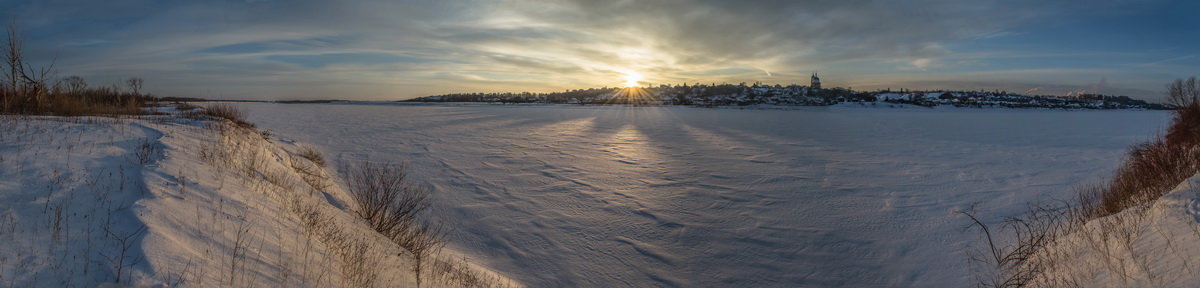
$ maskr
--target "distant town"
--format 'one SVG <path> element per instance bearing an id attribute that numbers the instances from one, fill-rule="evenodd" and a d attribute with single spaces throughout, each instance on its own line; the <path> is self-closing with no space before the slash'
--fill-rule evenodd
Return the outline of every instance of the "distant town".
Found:
<path id="1" fill-rule="evenodd" d="M 420 97 L 400 102 L 465 102 L 510 103 L 585 104 L 661 105 L 686 105 L 707 107 L 763 105 L 798 106 L 825 106 L 843 103 L 861 103 L 865 105 L 876 105 L 880 103 L 917 105 L 927 107 L 946 106 L 984 108 L 991 107 L 1014 108 L 1093 109 L 1148 109 L 1153 110 L 1170 109 L 1168 105 L 1153 103 L 1124 96 L 1092 94 L 1082 94 L 1069 96 L 1027 95 L 1004 91 L 926 90 L 888 89 L 872 91 L 857 91 L 847 88 L 822 88 L 819 76 L 814 73 L 809 86 L 797 85 L 765 85 L 761 83 L 717 84 L 693 84 L 663 85 L 647 87 L 609 87 L 584 89 L 547 93 L 459 93 Z"/>

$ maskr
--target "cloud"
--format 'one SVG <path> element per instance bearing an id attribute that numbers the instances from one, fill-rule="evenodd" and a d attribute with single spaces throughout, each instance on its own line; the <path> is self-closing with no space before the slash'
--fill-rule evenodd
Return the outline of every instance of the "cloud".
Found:
<path id="1" fill-rule="evenodd" d="M 924 70 L 934 63 L 934 59 L 930 58 L 918 58 L 908 62 L 911 66 L 911 68 L 906 67 L 900 69 L 904 70 L 913 69 L 920 70 Z"/>
<path id="2" fill-rule="evenodd" d="M 799 83 L 808 72 L 865 69 L 895 73 L 955 69 L 954 63 L 982 62 L 962 56 L 978 51 L 963 51 L 956 43 L 994 40 L 1022 34 L 1022 26 L 1048 16 L 1069 17 L 1073 8 L 1049 1 L 963 1 L 939 0 L 881 1 L 855 0 L 771 1 L 670 0 L 650 1 L 535 0 L 455 1 L 316 1 L 212 1 L 196 2 L 137 0 L 89 1 L 50 0 L 0 2 L 0 11 L 10 11 L 28 33 L 35 59 L 57 59 L 61 72 L 110 81 L 136 75 L 147 79 L 147 89 L 155 93 L 176 96 L 267 98 L 330 98 L 329 90 L 344 98 L 403 98 L 468 89 L 548 91 L 620 84 L 622 71 L 636 70 L 653 83 L 696 82 L 749 82 L 766 78 Z M 326 87 L 331 89 L 298 89 L 294 87 Z M 214 96 L 212 90 L 228 91 Z"/>

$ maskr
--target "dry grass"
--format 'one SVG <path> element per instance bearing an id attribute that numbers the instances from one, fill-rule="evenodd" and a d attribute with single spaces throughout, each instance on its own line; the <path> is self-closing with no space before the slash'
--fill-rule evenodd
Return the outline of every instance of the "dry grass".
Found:
<path id="1" fill-rule="evenodd" d="M 180 102 L 175 104 L 175 109 L 179 111 L 185 111 L 183 112 L 192 111 L 201 108 L 200 106 L 195 105 L 187 103 Z"/>
<path id="2" fill-rule="evenodd" d="M 996 230 L 981 221 L 970 211 L 959 211 L 971 219 L 974 227 L 980 229 L 987 241 L 986 252 L 971 254 L 972 263 L 982 264 L 988 273 L 984 275 L 976 275 L 980 287 L 1026 287 L 1033 283 L 1045 282 L 1054 267 L 1054 257 L 1045 257 L 1046 248 L 1054 245 L 1061 236 L 1070 232 L 1077 222 L 1069 221 L 1076 210 L 1074 206 L 1032 205 L 1023 217 L 1010 217 Z M 1016 241 L 1004 244 L 998 242 L 1000 235 L 1009 235 Z"/>
<path id="3" fill-rule="evenodd" d="M 326 167 L 326 162 L 324 158 L 320 152 L 313 148 L 308 146 L 301 146 L 297 152 L 297 156 L 299 156 L 310 161 L 320 167 Z"/>
<path id="4" fill-rule="evenodd" d="M 327 176 L 322 168 L 314 163 L 301 161 L 294 157 L 288 157 L 289 163 L 291 167 L 301 178 L 307 184 L 315 191 L 326 191 L 332 184 L 328 176 Z"/>
<path id="5" fill-rule="evenodd" d="M 141 115 L 151 114 L 142 108 L 148 106 L 155 100 L 153 96 L 123 92 L 114 88 L 103 87 L 75 92 L 69 92 L 56 85 L 47 84 L 48 79 L 15 86 L 0 84 L 0 113 L 26 114 L 33 115 L 81 116 Z"/>
<path id="6" fill-rule="evenodd" d="M 284 213 L 296 220 L 305 235 L 316 242 L 302 241 L 301 254 L 295 256 L 306 261 L 291 266 L 299 268 L 302 283 L 312 283 L 319 287 L 332 278 L 326 274 L 332 272 L 342 276 L 333 286 L 348 287 L 366 287 L 389 286 L 380 273 L 385 256 L 380 247 L 375 246 L 369 237 L 364 237 L 338 224 L 333 213 L 320 208 L 319 200 L 310 193 L 298 193 L 307 189 L 304 185 L 297 185 L 295 178 L 285 172 L 287 167 L 296 170 L 302 179 L 315 189 L 320 190 L 329 185 L 329 181 L 315 165 L 289 156 L 285 158 L 284 167 L 275 166 L 265 161 L 271 153 L 270 144 L 261 138 L 255 129 L 245 129 L 231 122 L 214 122 L 206 129 L 220 138 L 209 146 L 201 146 L 198 152 L 201 159 L 218 169 L 238 171 L 245 175 L 253 189 L 259 189 L 266 195 L 271 195 L 284 204 Z M 315 243 L 325 247 L 335 265 L 326 270 L 319 267 L 308 267 L 314 257 L 327 257 L 317 254 L 313 255 L 307 254 Z M 310 182 L 309 176 L 320 177 L 320 186 Z"/>
<path id="7" fill-rule="evenodd" d="M 138 78 L 130 78 L 130 90 L 124 92 L 119 85 L 89 88 L 82 78 L 75 76 L 58 79 L 52 78 L 54 71 L 54 65 L 36 68 L 26 61 L 23 51 L 22 39 L 18 30 L 14 25 L 10 25 L 3 47 L 3 61 L 0 66 L 4 68 L 4 81 L 0 81 L 0 113 L 68 116 L 107 115 L 137 115 L 148 114 L 142 108 L 158 99 L 140 92 L 142 81 Z"/>
<path id="8" fill-rule="evenodd" d="M 351 196 L 357 205 L 359 215 L 364 218 L 373 229 L 386 237 L 396 244 L 410 252 L 414 260 L 413 272 L 418 286 L 420 286 L 425 265 L 443 247 L 445 234 L 441 226 L 420 219 L 421 215 L 429 206 L 430 189 L 409 183 L 407 179 L 407 167 L 402 164 L 384 163 L 380 164 L 364 161 L 349 169 L 348 182 Z"/>
<path id="9" fill-rule="evenodd" d="M 213 118 L 228 120 L 237 125 L 244 128 L 253 128 L 254 125 L 246 121 L 247 113 L 243 110 L 230 104 L 213 104 L 205 107 L 201 110 L 197 112 L 189 112 L 187 116 L 192 117 L 201 116 L 205 116 Z"/>
<path id="10" fill-rule="evenodd" d="M 1086 215 L 1089 218 L 1103 217 L 1117 213 L 1130 207 L 1147 204 L 1157 199 L 1186 179 L 1200 172 L 1200 148 L 1192 144 L 1182 144 L 1159 140 L 1141 144 L 1132 148 L 1128 157 L 1099 196 L 1094 197 L 1098 204 L 1082 203 L 1095 209 Z"/>
<path id="11" fill-rule="evenodd" d="M 435 259 L 430 263 L 431 277 L 438 282 L 455 287 L 520 287 L 510 281 L 497 276 L 474 270 L 465 258 L 446 258 L 444 259 Z"/>
<path id="12" fill-rule="evenodd" d="M 1200 172 L 1200 129 L 1200 103 L 1194 100 L 1200 92 L 1183 89 L 1171 93 L 1182 93 L 1183 96 L 1172 95 L 1171 100 L 1183 104 L 1173 111 L 1174 118 L 1165 135 L 1159 139 L 1136 145 L 1131 148 L 1125 161 L 1105 187 L 1095 195 L 1089 195 L 1081 199 L 1083 205 L 1093 209 L 1083 216 L 1094 218 L 1115 214 L 1128 208 L 1149 203 L 1157 199 L 1184 180 Z M 1188 82 L 1181 79 L 1176 81 L 1172 86 Z M 1189 101 L 1175 99 L 1181 97 L 1193 100 Z M 1193 90 L 1200 89 L 1191 85 Z M 1190 82 L 1196 82 L 1193 76 Z M 1092 204 L 1087 201 L 1097 201 Z"/>
<path id="13" fill-rule="evenodd" d="M 1076 201 L 1052 206 L 1034 205 L 1024 216 L 1008 218 L 1000 230 L 993 230 L 969 212 L 963 212 L 983 234 L 987 241 L 986 253 L 973 257 L 974 263 L 985 263 L 990 274 L 977 277 L 982 287 L 1076 287 L 1095 276 L 1080 275 L 1078 271 L 1099 271 L 1123 282 L 1140 277 L 1155 281 L 1158 273 L 1148 264 L 1151 256 L 1137 254 L 1133 245 L 1144 222 L 1145 213 L 1152 203 L 1184 181 L 1200 172 L 1200 85 L 1194 76 L 1187 80 L 1180 79 L 1168 85 L 1168 98 L 1175 107 L 1173 122 L 1163 137 L 1131 147 L 1125 161 L 1108 181 L 1078 188 Z M 1077 257 L 1071 247 L 1081 247 L 1100 255 L 1098 263 L 1076 263 L 1071 260 Z M 1011 237 L 1012 243 L 1002 244 L 997 241 L 1002 234 Z M 1081 264 L 1088 267 L 1070 267 Z M 1133 271 L 1128 267 L 1140 267 Z"/>

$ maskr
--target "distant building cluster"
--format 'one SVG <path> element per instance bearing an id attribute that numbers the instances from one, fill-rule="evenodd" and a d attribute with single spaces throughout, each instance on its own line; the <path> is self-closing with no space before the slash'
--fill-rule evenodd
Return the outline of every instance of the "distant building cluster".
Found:
<path id="1" fill-rule="evenodd" d="M 465 102 L 510 103 L 666 105 L 686 105 L 712 107 L 721 106 L 772 105 L 797 106 L 824 106 L 842 103 L 871 103 L 908 104 L 928 107 L 943 106 L 970 107 L 1045 108 L 1068 109 L 1168 109 L 1165 105 L 1143 101 L 1124 96 L 1113 96 L 1090 94 L 1066 96 L 1023 95 L 1000 91 L 979 91 L 945 90 L 921 91 L 905 90 L 857 91 L 839 87 L 823 89 L 818 74 L 813 72 L 809 86 L 793 85 L 765 85 L 761 83 L 717 84 L 686 84 L 631 88 L 592 88 L 549 93 L 468 93 L 450 94 L 422 97 L 404 101 L 411 102 Z"/>

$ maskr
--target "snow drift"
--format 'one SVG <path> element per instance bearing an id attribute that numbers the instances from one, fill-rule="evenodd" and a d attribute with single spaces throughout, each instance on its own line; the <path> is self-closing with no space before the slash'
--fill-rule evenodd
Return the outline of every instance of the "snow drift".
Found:
<path id="1" fill-rule="evenodd" d="M 296 155 L 301 146 L 260 130 L 239 127 L 233 123 L 196 120 L 173 116 L 133 119 L 89 117 L 29 117 L 7 116 L 0 118 L 0 238 L 6 243 L 0 250 L 0 283 L 14 287 L 103 285 L 237 287 L 257 286 L 280 287 L 331 287 L 410 286 L 415 283 L 411 258 L 404 250 L 370 229 L 354 214 L 346 192 L 333 170 Z M 455 258 L 452 250 L 432 261 L 422 281 L 457 286 L 515 286 L 506 278 Z"/>
<path id="2" fill-rule="evenodd" d="M 1080 223 L 1063 223 L 1059 230 L 1048 233 L 1046 245 L 1022 261 L 1022 267 L 1007 277 L 1010 282 L 1039 287 L 1193 287 L 1200 282 L 1200 274 L 1196 274 L 1200 260 L 1200 174 L 1190 178 L 1160 198 L 1145 205 L 1134 206 L 1115 214 L 1093 219 Z"/>

